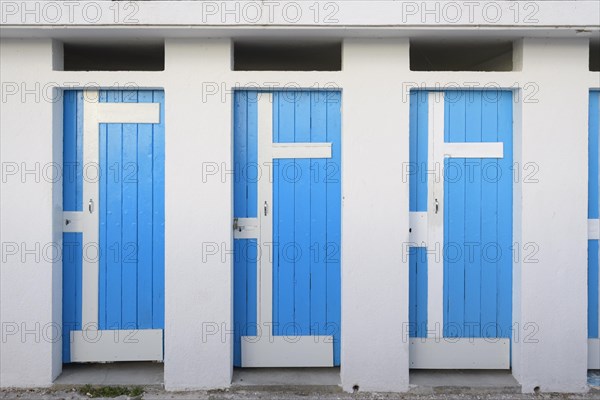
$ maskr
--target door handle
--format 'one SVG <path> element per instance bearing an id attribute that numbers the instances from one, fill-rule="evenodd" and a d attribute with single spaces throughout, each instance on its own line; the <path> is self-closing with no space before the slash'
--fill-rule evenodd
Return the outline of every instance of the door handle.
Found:
<path id="1" fill-rule="evenodd" d="M 268 204 L 266 200 L 264 203 L 264 216 L 267 216 L 268 212 Z"/>
<path id="2" fill-rule="evenodd" d="M 88 209 L 90 214 L 92 214 L 94 210 L 94 203 L 93 199 L 90 199 L 88 205 Z"/>
<path id="3" fill-rule="evenodd" d="M 439 210 L 439 204 L 438 199 L 435 199 L 435 214 L 437 214 Z"/>

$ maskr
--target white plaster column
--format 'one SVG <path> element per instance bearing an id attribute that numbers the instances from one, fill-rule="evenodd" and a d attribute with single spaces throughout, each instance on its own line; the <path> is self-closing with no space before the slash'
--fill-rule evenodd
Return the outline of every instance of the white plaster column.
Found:
<path id="1" fill-rule="evenodd" d="M 514 375 L 521 384 L 524 392 L 531 392 L 537 387 L 543 392 L 581 392 L 586 390 L 587 348 L 587 159 L 588 84 L 587 73 L 588 43 L 586 39 L 540 39 L 526 38 L 517 47 L 517 68 L 522 68 L 522 86 L 527 83 L 537 85 L 538 92 L 515 106 L 515 161 L 520 173 L 515 189 L 515 238 L 518 260 L 514 267 L 513 287 L 514 293 L 513 318 L 518 334 L 513 334 L 512 366 Z"/>
<path id="2" fill-rule="evenodd" d="M 342 179 L 343 202 L 342 211 L 342 302 L 341 379 L 344 390 L 352 391 L 355 384 L 362 391 L 406 391 L 408 387 L 408 341 L 403 339 L 403 329 L 408 321 L 408 263 L 401 253 L 403 243 L 408 242 L 409 179 L 402 179 L 403 164 L 409 161 L 409 99 L 402 92 L 402 80 L 409 67 L 408 39 L 345 39 L 343 48 Z"/>
<path id="3" fill-rule="evenodd" d="M 0 43 L 0 66 L 2 82 L 0 116 L 0 158 L 1 166 L 0 189 L 0 240 L 1 244 L 0 277 L 0 387 L 20 387 L 49 386 L 62 369 L 61 338 L 61 311 L 62 269 L 59 249 L 62 245 L 62 183 L 59 170 L 62 165 L 62 104 L 60 95 L 40 77 L 49 74 L 61 51 L 50 39 L 20 40 L 3 39 Z"/>
<path id="4" fill-rule="evenodd" d="M 165 74 L 169 77 L 165 89 L 166 118 L 165 195 L 165 386 L 168 390 L 211 389 L 230 386 L 232 372 L 232 254 L 233 246 L 231 234 L 232 214 L 232 141 L 231 96 L 222 97 L 222 85 L 230 68 L 231 49 L 230 40 L 186 39 L 167 39 L 165 45 Z M 210 170 L 217 173 L 203 173 Z"/>

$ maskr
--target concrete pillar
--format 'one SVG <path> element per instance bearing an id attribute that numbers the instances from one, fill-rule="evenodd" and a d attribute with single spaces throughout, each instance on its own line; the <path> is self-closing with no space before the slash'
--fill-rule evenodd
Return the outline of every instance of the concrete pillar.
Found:
<path id="1" fill-rule="evenodd" d="M 166 106 L 165 225 L 165 385 L 168 390 L 219 388 L 230 386 L 232 372 L 232 251 L 233 247 L 231 234 L 232 210 L 232 166 L 231 96 L 205 96 L 207 86 L 220 88 L 226 73 L 230 68 L 230 40 L 170 39 L 165 42 L 165 73 L 176 79 L 169 79 L 165 89 Z M 208 167 L 217 169 L 217 173 L 206 177 L 203 173 Z"/>
<path id="2" fill-rule="evenodd" d="M 62 186 L 60 169 L 62 165 L 62 107 L 59 93 L 39 77 L 51 72 L 58 50 L 50 39 L 28 40 L 4 40 L 0 41 L 2 81 L 0 156 L 2 171 L 0 182 L 0 232 L 2 255 L 0 262 L 0 387 L 18 387 L 49 386 L 62 369 L 61 338 L 61 312 L 62 266 L 61 260 L 62 232 Z"/>
<path id="3" fill-rule="evenodd" d="M 512 360 L 513 372 L 525 392 L 531 392 L 537 387 L 543 392 L 581 392 L 586 390 L 587 344 L 587 137 L 588 90 L 587 71 L 588 44 L 586 39 L 539 39 L 527 38 L 518 45 L 517 67 L 522 69 L 522 88 L 526 83 L 538 91 L 533 94 L 529 89 L 515 110 L 515 160 L 520 174 L 515 189 L 515 238 L 518 260 L 514 267 L 514 287 L 513 319 L 515 326 Z"/>
<path id="4" fill-rule="evenodd" d="M 402 255 L 402 244 L 408 241 L 409 183 L 401 177 L 402 165 L 409 157 L 409 102 L 402 94 L 402 76 L 409 70 L 408 39 L 346 39 L 343 53 L 344 83 L 343 88 L 342 181 L 343 195 L 342 218 L 342 308 L 341 377 L 343 389 L 351 391 L 356 384 L 363 391 L 406 391 L 408 387 L 408 341 L 403 339 L 402 331 L 408 321 L 408 262 Z"/>

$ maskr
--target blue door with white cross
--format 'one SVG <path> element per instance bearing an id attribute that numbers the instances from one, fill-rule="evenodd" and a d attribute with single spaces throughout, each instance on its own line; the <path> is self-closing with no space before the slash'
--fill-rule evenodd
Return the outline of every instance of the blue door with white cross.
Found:
<path id="1" fill-rule="evenodd" d="M 163 361 L 164 299 L 164 92 L 159 90 L 122 91 L 118 90 L 73 90 L 64 92 L 63 191 L 63 362 Z"/>
<path id="2" fill-rule="evenodd" d="M 600 369 L 600 328 L 599 323 L 600 305 L 600 259 L 599 255 L 600 231 L 600 201 L 599 197 L 600 175 L 600 91 L 592 91 L 589 96 L 589 156 L 588 191 L 589 195 L 588 208 L 588 369 Z"/>
<path id="3" fill-rule="evenodd" d="M 242 367 L 293 367 L 334 366 L 340 364 L 340 261 L 341 175 L 341 93 L 336 91 L 236 91 L 234 97 L 234 306 L 234 365 Z"/>
<path id="4" fill-rule="evenodd" d="M 409 169 L 410 207 L 409 290 L 409 312 L 410 368 L 494 369 L 509 368 L 512 303 L 513 140 L 512 93 L 508 91 L 457 91 L 412 91 L 410 97 L 410 162 Z"/>

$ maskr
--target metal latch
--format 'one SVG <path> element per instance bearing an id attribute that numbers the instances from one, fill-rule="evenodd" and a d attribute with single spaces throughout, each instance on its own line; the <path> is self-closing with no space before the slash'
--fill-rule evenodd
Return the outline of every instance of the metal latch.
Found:
<path id="1" fill-rule="evenodd" d="M 238 225 L 238 218 L 234 218 L 233 225 L 233 230 L 241 232 L 242 231 L 242 227 Z"/>

